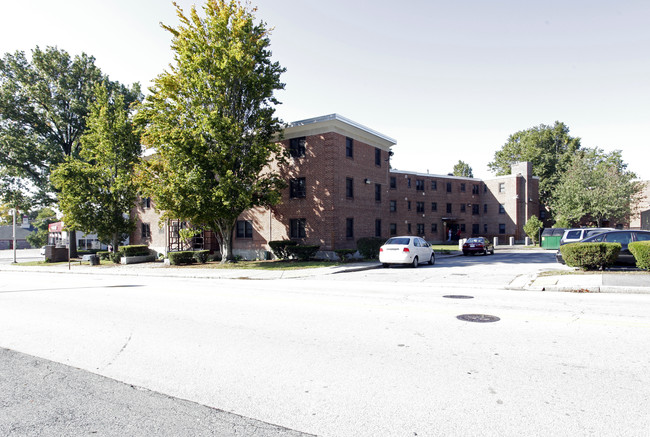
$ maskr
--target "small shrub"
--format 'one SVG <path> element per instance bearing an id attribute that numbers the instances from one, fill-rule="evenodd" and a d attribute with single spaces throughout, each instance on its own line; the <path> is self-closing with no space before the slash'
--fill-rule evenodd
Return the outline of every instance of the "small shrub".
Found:
<path id="1" fill-rule="evenodd" d="M 209 255 L 209 251 L 207 250 L 199 250 L 201 251 L 197 251 L 193 252 L 193 256 L 195 260 L 199 263 L 203 264 L 207 262 Z"/>
<path id="2" fill-rule="evenodd" d="M 147 245 L 127 245 L 119 247 L 118 251 L 121 255 L 126 257 L 135 256 L 141 256 L 145 255 L 145 256 L 150 254 L 149 249 Z"/>
<path id="3" fill-rule="evenodd" d="M 573 243 L 561 246 L 560 251 L 566 264 L 571 267 L 578 267 L 584 270 L 601 270 L 606 267 L 614 264 L 617 256 L 621 249 L 620 243 Z"/>
<path id="4" fill-rule="evenodd" d="M 295 246 L 298 244 L 296 241 L 288 240 L 278 240 L 274 241 L 269 241 L 269 245 L 272 251 L 277 258 L 284 260 L 288 259 L 290 254 L 287 250 L 288 247 Z"/>
<path id="5" fill-rule="evenodd" d="M 355 254 L 357 250 L 355 249 L 338 249 L 334 251 L 339 257 L 342 262 L 346 262 L 348 258 Z"/>
<path id="6" fill-rule="evenodd" d="M 362 257 L 366 259 L 377 259 L 379 256 L 379 250 L 382 245 L 386 242 L 386 239 L 378 237 L 367 237 L 365 238 L 360 238 L 357 242 L 357 248 Z"/>
<path id="7" fill-rule="evenodd" d="M 109 260 L 109 252 L 107 251 L 98 251 L 97 254 L 99 256 L 100 260 Z"/>
<path id="8" fill-rule="evenodd" d="M 120 264 L 121 258 L 121 254 L 118 252 L 112 252 L 109 254 L 109 258 L 113 263 L 117 264 Z"/>
<path id="9" fill-rule="evenodd" d="M 320 247 L 319 245 L 296 245 L 294 246 L 288 246 L 286 249 L 289 254 L 290 255 L 295 257 L 302 261 L 307 261 L 311 259 L 315 256 L 318 251 Z"/>
<path id="10" fill-rule="evenodd" d="M 210 255 L 209 254 L 208 260 L 211 261 L 220 261 L 222 260 L 222 256 L 220 252 L 215 252 L 214 254 Z"/>
<path id="11" fill-rule="evenodd" d="M 171 265 L 191 264 L 195 261 L 194 254 L 196 252 L 188 251 L 180 251 L 178 252 L 168 252 L 168 256 Z"/>
<path id="12" fill-rule="evenodd" d="M 650 270 L 650 241 L 638 241 L 629 243 L 628 247 L 630 251 L 634 255 L 636 262 L 636 266 L 641 269 L 646 270 Z"/>

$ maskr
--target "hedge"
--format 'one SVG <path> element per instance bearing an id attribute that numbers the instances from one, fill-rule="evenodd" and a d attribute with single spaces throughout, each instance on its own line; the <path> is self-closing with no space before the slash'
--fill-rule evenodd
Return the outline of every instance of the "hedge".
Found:
<path id="1" fill-rule="evenodd" d="M 638 241 L 629 243 L 628 247 L 630 251 L 634 255 L 636 262 L 636 266 L 641 269 L 646 270 L 650 270 L 650 241 Z"/>
<path id="2" fill-rule="evenodd" d="M 272 251 L 277 258 L 284 260 L 288 259 L 290 254 L 287 250 L 288 247 L 295 246 L 298 244 L 296 241 L 288 240 L 278 240 L 274 241 L 269 241 L 269 245 Z"/>
<path id="3" fill-rule="evenodd" d="M 138 256 L 149 255 L 150 253 L 149 249 L 147 245 L 126 245 L 118 248 L 118 252 L 119 252 L 121 256 L 129 257 L 132 256 Z"/>
<path id="4" fill-rule="evenodd" d="M 377 259 L 379 256 L 379 250 L 382 245 L 386 242 L 386 239 L 378 237 L 366 237 L 364 238 L 360 238 L 357 242 L 357 248 L 362 257 L 366 259 Z"/>
<path id="5" fill-rule="evenodd" d="M 302 261 L 307 261 L 311 259 L 315 256 L 318 251 L 320 247 L 319 245 L 292 245 L 285 247 L 288 254 L 297 258 Z"/>
<path id="6" fill-rule="evenodd" d="M 101 260 L 108 260 L 109 258 L 109 252 L 107 251 L 99 251 L 95 254 L 97 254 Z"/>
<path id="7" fill-rule="evenodd" d="M 177 252 L 168 252 L 168 256 L 171 265 L 190 264 L 196 260 L 194 256 L 196 252 L 190 251 L 179 251 Z"/>
<path id="8" fill-rule="evenodd" d="M 601 270 L 606 267 L 612 265 L 616 260 L 617 256 L 621 249 L 620 243 L 572 243 L 560 246 L 560 251 L 566 264 L 571 267 L 578 267 L 584 270 Z"/>
<path id="9" fill-rule="evenodd" d="M 357 250 L 355 249 L 336 249 L 338 250 L 334 250 L 334 251 L 339 257 L 342 262 L 343 262 L 347 261 L 348 257 L 350 257 L 355 254 Z"/>
<path id="10" fill-rule="evenodd" d="M 194 251 L 193 254 L 194 259 L 199 263 L 203 264 L 207 262 L 209 255 L 209 250 L 200 250 L 198 251 Z"/>

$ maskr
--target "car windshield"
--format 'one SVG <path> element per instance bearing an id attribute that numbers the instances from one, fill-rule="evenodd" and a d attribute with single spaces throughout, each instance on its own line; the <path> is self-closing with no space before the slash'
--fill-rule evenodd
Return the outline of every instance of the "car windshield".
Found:
<path id="1" fill-rule="evenodd" d="M 469 238 L 467 241 L 467 243 L 483 243 L 483 239 L 481 238 Z"/>
<path id="2" fill-rule="evenodd" d="M 385 245 L 408 245 L 411 239 L 407 238 L 395 237 L 397 238 L 391 238 L 387 241 L 386 241 Z"/>

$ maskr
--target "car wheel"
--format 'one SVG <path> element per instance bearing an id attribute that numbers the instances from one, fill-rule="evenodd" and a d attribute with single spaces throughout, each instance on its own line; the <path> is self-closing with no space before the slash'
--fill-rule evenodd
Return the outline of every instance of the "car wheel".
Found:
<path id="1" fill-rule="evenodd" d="M 488 253 L 487 249 L 484 249 L 483 255 L 486 256 L 488 255 Z"/>
<path id="2" fill-rule="evenodd" d="M 435 263 L 435 256 L 432 252 L 432 254 L 429 261 L 429 265 L 434 265 Z"/>
<path id="3" fill-rule="evenodd" d="M 490 252 L 490 255 L 494 255 L 494 250 L 493 248 Z"/>
<path id="4" fill-rule="evenodd" d="M 415 257 L 414 258 L 412 262 L 412 266 L 413 268 L 417 268 L 418 266 L 418 258 L 417 256 Z"/>
<path id="5" fill-rule="evenodd" d="M 387 263 L 383 263 L 382 266 L 384 268 L 389 268 L 390 265 Z"/>

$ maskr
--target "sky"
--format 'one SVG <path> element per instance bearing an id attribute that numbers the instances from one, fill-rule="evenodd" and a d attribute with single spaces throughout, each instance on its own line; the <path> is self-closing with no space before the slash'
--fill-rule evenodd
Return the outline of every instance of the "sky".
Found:
<path id="1" fill-rule="evenodd" d="M 547 0 L 385 1 L 317 0 L 253 0 L 250 5 L 257 6 L 256 17 L 274 29 L 271 38 L 272 58 L 288 70 L 281 78 L 287 87 L 276 95 L 282 103 L 276 113 L 285 122 L 337 113 L 397 140 L 391 166 L 401 170 L 447 174 L 460 159 L 471 166 L 475 177 L 493 178 L 487 166 L 511 134 L 542 124 L 565 123 L 585 147 L 598 147 L 607 151 L 622 150 L 624 162 L 643 180 L 650 180 L 650 4 L 645 0 Z M 160 27 L 161 22 L 175 27 L 179 22 L 171 0 L 1 0 L 0 53 L 31 50 L 35 47 L 57 46 L 73 55 L 84 52 L 95 57 L 97 65 L 112 79 L 128 84 L 139 81 L 145 90 L 173 59 L 169 33 Z M 187 13 L 194 3 L 200 11 L 203 1 L 180 0 L 176 1 Z"/>

